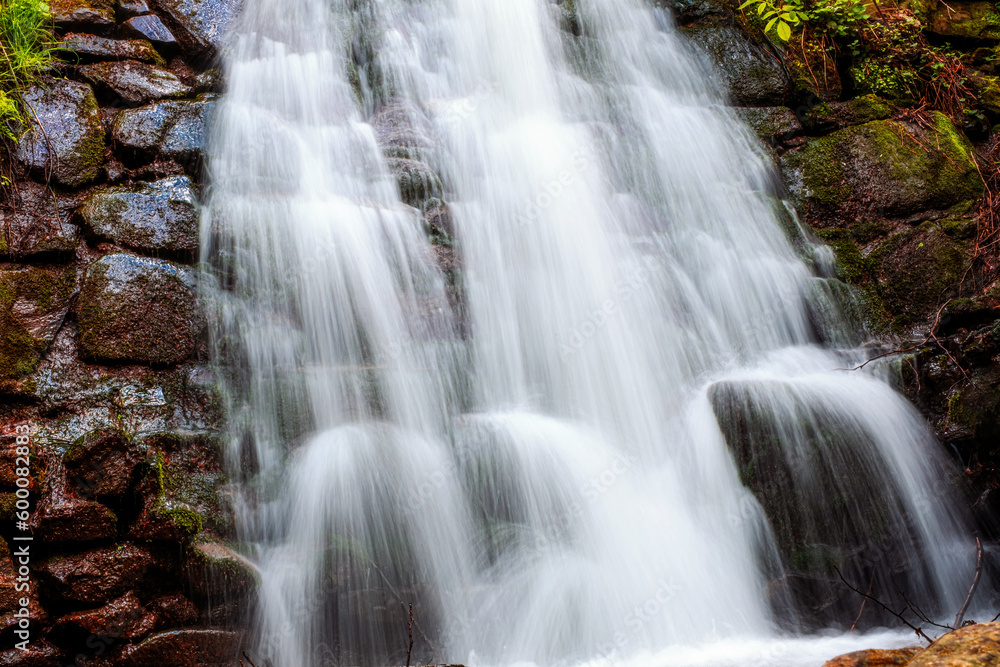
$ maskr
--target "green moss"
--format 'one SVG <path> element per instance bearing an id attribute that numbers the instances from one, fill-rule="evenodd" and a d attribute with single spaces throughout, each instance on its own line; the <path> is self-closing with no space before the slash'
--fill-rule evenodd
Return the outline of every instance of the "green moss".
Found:
<path id="1" fill-rule="evenodd" d="M 846 183 L 842 162 L 842 148 L 838 139 L 833 135 L 808 142 L 805 147 L 788 160 L 792 165 L 801 169 L 806 198 L 822 205 L 836 206 L 850 195 L 850 190 Z"/>
<path id="2" fill-rule="evenodd" d="M 855 90 L 862 95 L 875 95 L 899 103 L 907 103 L 912 102 L 911 82 L 917 79 L 916 71 L 903 69 L 873 59 L 861 62 L 849 68 L 848 72 L 854 84 Z"/>
<path id="3" fill-rule="evenodd" d="M 182 534 L 185 538 L 191 538 L 198 534 L 202 531 L 204 522 L 202 518 L 198 513 L 186 508 L 175 508 L 171 509 L 166 509 L 158 513 L 163 517 L 171 522 Z"/>
<path id="4" fill-rule="evenodd" d="M 32 302 L 38 314 L 56 311 L 67 302 L 75 285 L 75 274 L 71 267 L 58 273 L 31 267 L 21 269 L 0 274 L 0 379 L 10 379 L 22 377 L 34 371 L 50 341 L 37 338 L 28 330 L 23 322 L 14 314 L 14 303 Z"/>
<path id="5" fill-rule="evenodd" d="M 868 275 L 869 271 L 868 262 L 862 255 L 858 247 L 851 237 L 849 232 L 845 230 L 821 230 L 816 233 L 822 240 L 834 249 L 836 256 L 838 277 L 846 282 L 855 285 L 862 283 Z"/>
<path id="6" fill-rule="evenodd" d="M 16 504 L 17 498 L 15 493 L 0 493 L 0 520 L 13 520 L 16 509 Z"/>

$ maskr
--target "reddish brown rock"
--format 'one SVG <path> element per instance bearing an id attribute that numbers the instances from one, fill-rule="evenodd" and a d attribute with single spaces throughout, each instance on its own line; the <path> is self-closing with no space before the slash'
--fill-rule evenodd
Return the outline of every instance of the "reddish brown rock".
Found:
<path id="1" fill-rule="evenodd" d="M 191 547 L 184 564 L 183 573 L 188 586 L 196 598 L 215 601 L 243 597 L 256 590 L 259 579 L 259 572 L 251 562 L 224 545 L 216 542 L 199 542 Z"/>
<path id="2" fill-rule="evenodd" d="M 8 544 L 0 537 L 0 632 L 10 629 L 19 621 L 14 615 L 20 607 L 20 601 L 23 597 L 27 597 L 29 601 L 28 610 L 33 623 L 42 623 L 47 619 L 47 615 L 38 601 L 38 592 L 36 587 L 32 586 L 26 591 L 18 589 L 18 578 L 18 574 Z M 30 574 L 28 578 L 30 584 Z"/>
<path id="3" fill-rule="evenodd" d="M 164 565 L 152 552 L 132 544 L 125 544 L 98 548 L 79 554 L 57 556 L 38 566 L 39 579 L 56 595 L 67 600 L 90 603 L 103 603 L 118 597 L 130 590 L 145 590 L 158 588 L 165 573 Z"/>
<path id="4" fill-rule="evenodd" d="M 53 503 L 47 502 L 41 503 L 32 520 L 32 524 L 37 536 L 48 542 L 84 542 L 114 537 L 117 531 L 117 517 L 109 508 L 97 502 L 65 497 Z"/>
<path id="5" fill-rule="evenodd" d="M 126 647 L 119 662 L 125 667 L 148 667 L 152 665 L 159 667 L 219 667 L 232 665 L 238 654 L 241 638 L 239 633 L 220 630 L 204 629 L 192 629 L 170 631 L 154 634 L 139 644 Z"/>
<path id="6" fill-rule="evenodd" d="M 29 645 L 27 650 L 12 649 L 0 652 L 0 667 L 56 667 L 61 664 L 59 660 L 60 655 L 58 649 L 45 641 L 37 641 Z"/>
<path id="7" fill-rule="evenodd" d="M 179 592 L 155 597 L 148 605 L 149 609 L 158 615 L 158 628 L 167 629 L 178 628 L 196 623 L 199 617 L 198 610 L 193 603 Z"/>
<path id="8" fill-rule="evenodd" d="M 1000 667 L 1000 623 L 982 623 L 964 627 L 941 637 L 909 663 L 907 667 Z"/>
<path id="9" fill-rule="evenodd" d="M 57 620 L 52 629 L 53 635 L 74 636 L 98 635 L 113 639 L 126 639 L 130 641 L 143 637 L 153 630 L 157 621 L 156 615 L 143 607 L 134 593 L 130 592 L 99 609 L 73 613 L 67 615 Z"/>
<path id="10" fill-rule="evenodd" d="M 923 651 L 925 647 L 910 647 L 902 649 L 886 650 L 873 649 L 854 652 L 839 656 L 825 663 L 824 667 L 902 667 L 906 665 L 918 654 Z"/>
<path id="11" fill-rule="evenodd" d="M 130 441 L 122 432 L 114 430 L 92 431 L 76 441 L 66 452 L 63 460 L 67 468 L 70 486 L 77 495 L 84 498 L 95 497 L 120 497 L 127 491 L 132 481 L 134 471 L 141 458 L 139 447 Z"/>

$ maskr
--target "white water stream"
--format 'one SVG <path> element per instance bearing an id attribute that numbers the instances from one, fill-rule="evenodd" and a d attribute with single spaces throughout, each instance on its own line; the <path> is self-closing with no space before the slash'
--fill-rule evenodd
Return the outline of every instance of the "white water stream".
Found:
<path id="1" fill-rule="evenodd" d="M 263 570 L 255 662 L 276 667 L 404 663 L 407 649 L 407 603 L 415 604 L 415 659 L 489 664 L 627 661 L 631 665 L 816 665 L 844 650 L 908 642 L 896 635 L 788 639 L 788 632 L 811 624 L 795 606 L 779 557 L 837 562 L 857 583 L 891 561 L 896 582 L 934 613 L 955 613 L 971 577 L 974 548 L 948 488 L 939 447 L 915 410 L 872 371 L 847 371 L 867 358 L 840 308 L 828 249 L 810 245 L 772 192 L 770 165 L 673 28 L 641 0 L 576 0 L 583 37 L 559 29 L 561 6 L 536 0 L 249 0 L 226 61 L 229 88 L 214 125 L 204 246 L 217 283 L 209 291 L 218 354 L 231 372 L 232 470 L 247 470 L 239 525 Z M 424 161 L 440 176 L 453 227 L 459 279 L 449 288 L 417 210 L 402 203 L 386 157 Z M 774 513 L 791 516 L 782 527 L 767 522 Z"/>

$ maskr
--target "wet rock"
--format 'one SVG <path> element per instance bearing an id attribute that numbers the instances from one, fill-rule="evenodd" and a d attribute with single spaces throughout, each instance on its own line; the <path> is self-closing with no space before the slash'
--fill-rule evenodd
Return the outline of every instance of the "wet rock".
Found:
<path id="1" fill-rule="evenodd" d="M 47 254 L 70 255 L 76 250 L 80 236 L 77 228 L 68 222 L 67 217 L 61 209 L 61 202 L 50 188 L 32 181 L 22 181 L 0 208 L 0 257 L 21 258 Z"/>
<path id="2" fill-rule="evenodd" d="M 43 640 L 36 640 L 29 644 L 27 650 L 13 649 L 0 652 L 0 667 L 57 667 L 62 664 L 59 659 L 61 654 L 56 647 Z"/>
<path id="3" fill-rule="evenodd" d="M 171 51 L 178 48 L 178 44 L 172 32 L 166 27 L 157 15 L 142 15 L 129 19 L 122 24 L 122 34 L 132 37 L 147 40 L 165 51 Z"/>
<path id="4" fill-rule="evenodd" d="M 810 108 L 807 113 L 803 114 L 802 123 L 806 131 L 811 135 L 821 135 L 846 127 L 864 124 L 872 121 L 888 119 L 892 112 L 891 106 L 883 100 L 874 95 L 866 95 L 844 102 L 830 102 L 820 103 Z"/>
<path id="5" fill-rule="evenodd" d="M 0 270 L 0 378 L 16 378 L 32 372 L 58 331 L 68 311 L 70 297 L 75 286 L 75 276 L 72 269 L 45 269 L 34 267 L 23 267 L 10 270 Z"/>
<path id="6" fill-rule="evenodd" d="M 93 35 L 78 33 L 71 33 L 64 36 L 61 43 L 62 47 L 73 51 L 76 56 L 86 61 L 91 60 L 135 60 L 160 65 L 165 64 L 164 60 L 148 41 L 141 39 L 110 39 Z"/>
<path id="7" fill-rule="evenodd" d="M 158 365 L 176 364 L 192 355 L 204 322 L 197 306 L 195 275 L 192 270 L 169 261 L 144 258 L 128 254 L 114 254 L 103 257 L 88 268 L 78 302 L 78 317 L 81 351 L 90 358 L 131 361 Z"/>
<path id="8" fill-rule="evenodd" d="M 24 576 L 17 571 L 23 564 L 17 563 L 16 568 L 8 543 L 0 537 L 0 632 L 7 631 L 19 623 L 15 614 L 21 608 L 20 601 L 27 596 L 29 601 L 28 608 L 30 616 L 35 623 L 44 623 L 47 619 L 47 614 L 38 601 L 38 594 L 37 587 L 33 587 L 27 592 L 18 589 L 19 585 L 23 583 Z M 19 576 L 23 582 L 18 582 Z"/>
<path id="9" fill-rule="evenodd" d="M 259 583 L 260 574 L 256 567 L 246 559 L 221 543 L 210 541 L 201 541 L 191 546 L 183 566 L 183 575 L 188 588 L 196 599 L 221 601 L 220 600 L 244 597 L 255 591 Z"/>
<path id="10" fill-rule="evenodd" d="M 134 17 L 150 13 L 151 10 L 146 0 L 118 0 L 117 9 L 119 17 Z"/>
<path id="11" fill-rule="evenodd" d="M 387 157 L 417 160 L 423 160 L 434 145 L 433 131 L 424 114 L 412 104 L 399 101 L 392 101 L 383 106 L 372 118 L 371 124 L 375 132 L 377 142 Z"/>
<path id="12" fill-rule="evenodd" d="M 209 56 L 215 54 L 222 45 L 231 22 L 238 14 L 241 3 L 237 0 L 154 0 L 156 6 L 160 11 L 176 29 L 175 33 L 185 53 L 192 56 Z"/>
<path id="13" fill-rule="evenodd" d="M 63 462 L 66 466 L 69 485 L 75 494 L 84 498 L 118 498 L 124 495 L 130 487 L 136 467 L 141 460 L 142 454 L 140 447 L 121 431 L 108 429 L 92 431 L 82 436 L 67 449 L 63 457 Z"/>
<path id="14" fill-rule="evenodd" d="M 995 667 L 1000 664 L 1000 623 L 980 623 L 961 628 L 945 635 L 917 656 L 909 663 L 909 667 Z"/>
<path id="15" fill-rule="evenodd" d="M 401 199 L 406 203 L 421 209 L 423 203 L 432 198 L 439 198 L 442 194 L 442 184 L 436 173 L 425 163 L 417 160 L 398 158 L 390 158 L 386 161 L 390 170 L 396 177 Z"/>
<path id="16" fill-rule="evenodd" d="M 932 0 L 929 4 L 928 31 L 947 37 L 958 37 L 973 40 L 1000 40 L 1000 14 L 995 3 L 982 0 L 971 2 L 944 2 L 940 0 Z"/>
<path id="17" fill-rule="evenodd" d="M 693 45 L 708 57 L 714 67 L 722 88 L 728 91 L 731 102 L 739 106 L 771 106 L 783 104 L 789 89 L 789 80 L 779 58 L 763 46 L 751 41 L 736 27 L 717 21 L 705 21 L 686 26 L 680 31 L 691 40 Z"/>
<path id="18" fill-rule="evenodd" d="M 186 176 L 165 178 L 155 182 L 113 187 L 98 192 L 87 199 L 79 212 L 88 227 L 95 235 L 108 239 L 118 245 L 146 252 L 167 252 L 192 256 L 198 247 L 199 223 L 196 195 L 193 182 Z"/>
<path id="19" fill-rule="evenodd" d="M 786 107 L 751 107 L 736 109 L 740 117 L 765 143 L 771 146 L 780 146 L 800 143 L 795 141 L 804 135 L 804 130 L 794 111 Z"/>
<path id="20" fill-rule="evenodd" d="M 64 497 L 54 501 L 42 500 L 32 520 L 34 530 L 40 538 L 50 543 L 61 542 L 86 542 L 114 537 L 117 531 L 117 517 L 109 508 L 97 502 Z"/>
<path id="21" fill-rule="evenodd" d="M 221 667 L 231 665 L 238 654 L 242 637 L 240 633 L 211 629 L 189 629 L 162 632 L 155 634 L 138 644 L 127 646 L 122 653 L 121 664 L 125 667 L 146 667 L 153 665 L 160 667 Z"/>
<path id="22" fill-rule="evenodd" d="M 33 111 L 31 125 L 21 139 L 15 152 L 15 157 L 37 175 L 50 173 L 55 182 L 70 187 L 78 187 L 93 181 L 100 172 L 104 157 L 104 129 L 101 122 L 96 99 L 91 88 L 84 84 L 67 80 L 55 80 L 40 86 L 33 86 L 24 93 L 24 99 Z"/>
<path id="23" fill-rule="evenodd" d="M 79 74 L 103 94 L 115 96 L 129 104 L 138 105 L 161 99 L 182 97 L 190 93 L 190 89 L 185 85 L 171 72 L 160 67 L 132 60 L 96 63 L 79 68 Z"/>
<path id="24" fill-rule="evenodd" d="M 167 628 L 175 628 L 193 624 L 197 622 L 199 616 L 197 607 L 181 593 L 174 593 L 155 597 L 148 605 L 150 610 L 158 615 L 158 627 Z"/>
<path id="25" fill-rule="evenodd" d="M 162 563 L 149 550 L 128 543 L 115 546 L 102 547 L 81 553 L 56 556 L 40 564 L 37 569 L 39 577 L 47 589 L 62 599 L 86 603 L 105 603 L 121 596 L 130 591 L 138 591 L 157 587 L 165 573 Z"/>
<path id="26" fill-rule="evenodd" d="M 94 635 L 116 639 L 125 639 L 130 641 L 144 636 L 153 630 L 157 619 L 155 615 L 143 607 L 135 593 L 130 591 L 123 596 L 98 609 L 72 613 L 62 617 L 55 622 L 51 631 L 53 635 L 66 637 L 72 640 Z"/>
<path id="27" fill-rule="evenodd" d="M 128 152 L 133 159 L 146 160 L 155 157 L 197 164 L 201 159 L 206 136 L 206 120 L 214 108 L 215 96 L 204 95 L 193 101 L 161 102 L 139 108 L 122 111 L 116 119 L 112 131 L 115 144 Z"/>
<path id="28" fill-rule="evenodd" d="M 60 28 L 77 30 L 82 29 L 92 29 L 105 30 L 111 28 L 115 25 L 115 18 L 112 0 L 52 0 L 49 4 L 55 25 Z"/>
<path id="29" fill-rule="evenodd" d="M 844 129 L 825 137 L 809 141 L 803 148 L 786 153 L 781 164 L 785 180 L 801 213 L 817 225 L 830 226 L 838 220 L 852 221 L 865 216 L 901 217 L 930 209 L 941 209 L 978 198 L 984 187 L 973 159 L 969 142 L 944 115 L 934 112 L 930 129 L 903 124 L 895 121 L 876 121 Z"/>
<path id="30" fill-rule="evenodd" d="M 906 665 L 918 654 L 923 651 L 923 647 L 909 647 L 909 648 L 890 650 L 864 650 L 843 655 L 826 662 L 823 667 L 902 667 Z"/>

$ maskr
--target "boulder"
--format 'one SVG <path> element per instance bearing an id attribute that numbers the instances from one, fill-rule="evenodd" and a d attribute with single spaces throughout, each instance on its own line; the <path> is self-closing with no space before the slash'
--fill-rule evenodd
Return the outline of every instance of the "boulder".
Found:
<path id="1" fill-rule="evenodd" d="M 199 221 L 196 196 L 193 182 L 186 176 L 179 176 L 148 183 L 111 187 L 97 192 L 89 197 L 80 210 L 81 216 L 93 234 L 107 239 L 120 246 L 153 253 L 164 252 L 193 256 L 198 247 Z"/>
<path id="2" fill-rule="evenodd" d="M 233 21 L 238 15 L 241 3 L 237 0 L 154 0 L 156 6 L 172 26 L 183 50 L 190 56 L 211 56 L 217 53 L 222 46 L 228 30 Z"/>
<path id="3" fill-rule="evenodd" d="M 1000 663 L 1000 623 L 982 623 L 967 626 L 954 631 L 939 638 L 929 647 L 918 655 L 909 663 L 908 667 L 997 667 Z"/>
<path id="4" fill-rule="evenodd" d="M 747 107 L 736 109 L 740 117 L 766 144 L 774 147 L 794 145 L 803 142 L 801 138 L 804 134 L 803 126 L 793 110 L 786 107 Z"/>
<path id="5" fill-rule="evenodd" d="M 72 269 L 48 269 L 26 266 L 14 269 L 0 269 L 0 379 L 21 377 L 35 370 L 43 354 L 56 335 L 69 309 L 69 300 L 75 287 L 76 277 Z"/>
<path id="6" fill-rule="evenodd" d="M 125 647 L 119 662 L 124 667 L 148 667 L 152 665 L 159 667 L 228 667 L 233 664 L 238 654 L 242 638 L 240 633 L 214 629 L 186 629 L 156 633 L 138 644 Z"/>
<path id="7" fill-rule="evenodd" d="M 58 667 L 63 664 L 60 660 L 61 652 L 53 645 L 43 640 L 35 640 L 28 645 L 27 650 L 11 649 L 0 652 L 0 667 Z"/>
<path id="8" fill-rule="evenodd" d="M 183 97 L 190 93 L 190 89 L 168 70 L 157 66 L 132 60 L 101 62 L 83 66 L 78 70 L 80 75 L 94 86 L 102 94 L 119 98 L 126 103 L 133 105 L 143 104 L 159 99 Z"/>
<path id="9" fill-rule="evenodd" d="M 157 15 L 144 15 L 131 18 L 122 24 L 122 33 L 128 36 L 149 41 L 165 51 L 174 51 L 178 46 L 176 39 L 171 31 L 166 27 Z"/>
<path id="10" fill-rule="evenodd" d="M 947 37 L 955 37 L 973 40 L 1000 40 L 1000 14 L 995 3 L 984 0 L 972 1 L 944 2 L 940 0 L 933 0 L 927 3 L 932 8 L 928 13 L 927 28 L 930 32 Z"/>
<path id="11" fill-rule="evenodd" d="M 94 35 L 79 33 L 70 33 L 63 37 L 61 43 L 62 48 L 71 50 L 84 61 L 93 60 L 135 60 L 160 65 L 165 64 L 164 60 L 148 41 L 141 39 L 110 39 Z"/>
<path id="12" fill-rule="evenodd" d="M 68 222 L 68 214 L 62 210 L 65 202 L 49 188 L 41 184 L 26 180 L 19 183 L 17 188 L 12 190 L 8 199 L 0 207 L 0 257 L 7 257 L 15 259 L 47 254 L 70 255 L 74 253 L 79 243 L 80 234 L 77 227 Z"/>
<path id="13" fill-rule="evenodd" d="M 374 115 L 371 122 L 378 143 L 387 157 L 419 160 L 424 159 L 426 155 L 434 146 L 433 130 L 422 111 L 410 103 L 394 100 L 382 106 Z"/>
<path id="14" fill-rule="evenodd" d="M 862 650 L 843 655 L 826 662 L 823 667 L 902 667 L 906 665 L 919 653 L 924 650 L 923 647 L 907 647 L 909 648 L 886 650 Z"/>
<path id="15" fill-rule="evenodd" d="M 70 80 L 53 80 L 45 84 L 30 87 L 22 96 L 30 111 L 31 120 L 28 130 L 21 138 L 15 152 L 16 158 L 37 175 L 50 174 L 54 182 L 73 188 L 88 184 L 98 176 L 104 161 L 104 131 L 94 94 L 90 86 Z"/>
<path id="16" fill-rule="evenodd" d="M 821 226 L 830 226 L 839 220 L 852 221 L 865 216 L 901 217 L 933 209 L 942 209 L 979 198 L 984 186 L 972 156 L 972 148 L 968 141 L 943 114 L 934 112 L 930 129 L 889 120 L 872 122 L 840 130 L 826 137 L 810 140 L 803 148 L 786 153 L 781 160 L 782 171 L 794 202 L 807 219 Z"/>
<path id="17" fill-rule="evenodd" d="M 846 127 L 864 124 L 872 121 L 889 119 L 893 108 L 886 102 L 877 96 L 869 94 L 844 102 L 823 102 L 810 107 L 807 112 L 802 115 L 802 124 L 806 132 L 811 135 L 823 135 Z"/>
<path id="18" fill-rule="evenodd" d="M 175 628 L 193 624 L 198 621 L 199 615 L 197 607 L 181 593 L 172 593 L 159 596 L 150 601 L 148 608 L 158 615 L 158 627 L 167 628 Z"/>
<path id="19" fill-rule="evenodd" d="M 59 28 L 75 30 L 84 29 L 103 31 L 115 27 L 115 14 L 112 0 L 52 0 L 48 3 L 52 14 L 54 24 Z"/>
<path id="20" fill-rule="evenodd" d="M 32 526 L 37 536 L 49 543 L 62 542 L 86 542 L 114 537 L 117 531 L 117 517 L 109 508 L 97 502 L 67 497 L 63 497 L 53 500 L 42 500 L 32 519 Z"/>
<path id="21" fill-rule="evenodd" d="M 750 40 L 737 27 L 718 21 L 703 21 L 682 28 L 680 32 L 688 37 L 692 44 L 708 58 L 713 66 L 721 87 L 728 92 L 731 103 L 740 106 L 771 106 L 784 104 L 789 90 L 789 78 L 779 57 L 764 46 Z"/>
<path id="22" fill-rule="evenodd" d="M 141 448 L 121 431 L 108 429 L 92 431 L 82 436 L 67 449 L 63 456 L 63 462 L 66 468 L 68 485 L 74 494 L 82 498 L 120 498 L 127 492 L 132 483 L 135 469 L 142 457 Z"/>
<path id="23" fill-rule="evenodd" d="M 138 257 L 130 254 L 113 254 L 105 256 L 88 267 L 77 305 L 81 350 L 86 356 L 98 359 L 128 361 L 158 365 L 172 365 L 191 357 L 204 325 L 198 306 L 194 271 L 169 261 Z"/>
<path id="24" fill-rule="evenodd" d="M 54 623 L 51 631 L 53 635 L 66 637 L 70 639 L 85 638 L 89 635 L 97 635 L 114 639 L 124 639 L 130 641 L 143 637 L 153 630 L 157 621 L 156 615 L 145 609 L 134 592 L 130 591 L 123 596 L 98 609 L 71 613 L 59 619 Z"/>
<path id="25" fill-rule="evenodd" d="M 139 16 L 149 14 L 151 10 L 146 0 L 118 0 L 117 9 L 118 16 L 122 18 Z"/>
<path id="26" fill-rule="evenodd" d="M 259 584 L 260 573 L 252 563 L 223 544 L 212 541 L 200 541 L 190 547 L 182 569 L 186 585 L 196 599 L 218 602 L 229 599 L 242 598 L 254 592 Z"/>
<path id="27" fill-rule="evenodd" d="M 112 136 L 116 145 L 128 153 L 132 159 L 143 161 L 153 158 L 162 158 L 197 165 L 201 159 L 206 137 L 206 120 L 214 108 L 215 96 L 203 95 L 193 101 L 177 101 L 161 102 L 138 108 L 125 110 L 119 113 L 112 128 Z"/>
<path id="28" fill-rule="evenodd" d="M 84 552 L 56 556 L 38 565 L 37 572 L 42 583 L 51 593 L 62 599 L 81 603 L 104 604 L 131 591 L 138 591 L 158 588 L 166 574 L 164 566 L 152 552 L 132 544 L 126 543 L 113 546 L 101 547 Z"/>

